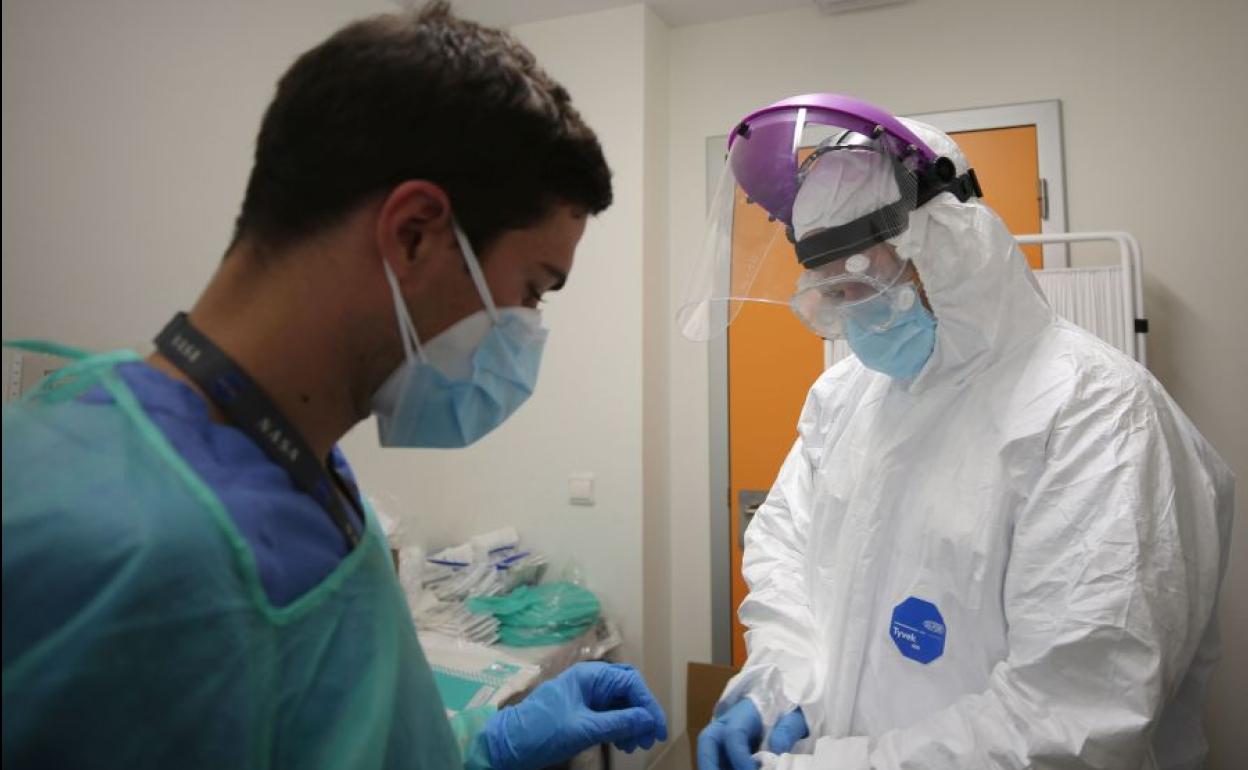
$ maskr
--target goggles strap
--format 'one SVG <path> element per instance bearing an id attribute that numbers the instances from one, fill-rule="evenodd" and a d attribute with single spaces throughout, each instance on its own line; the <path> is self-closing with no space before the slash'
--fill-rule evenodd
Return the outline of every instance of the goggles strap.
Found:
<path id="1" fill-rule="evenodd" d="M 845 224 L 817 232 L 795 243 L 795 248 L 799 261 L 804 268 L 813 269 L 860 252 L 869 246 L 881 243 L 904 232 L 909 224 L 908 215 L 912 207 L 909 201 L 899 201 Z M 792 241 L 793 230 L 789 227 L 789 236 Z"/>

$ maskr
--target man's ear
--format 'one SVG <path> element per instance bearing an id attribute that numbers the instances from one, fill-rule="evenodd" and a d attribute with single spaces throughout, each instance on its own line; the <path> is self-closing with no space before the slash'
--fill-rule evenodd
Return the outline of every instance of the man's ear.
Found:
<path id="1" fill-rule="evenodd" d="M 375 242 L 377 251 L 393 271 L 401 286 L 408 287 L 425 282 L 441 268 L 439 261 L 457 257 L 449 198 L 440 186 L 424 180 L 409 180 L 395 187 L 382 202 L 376 220 Z"/>

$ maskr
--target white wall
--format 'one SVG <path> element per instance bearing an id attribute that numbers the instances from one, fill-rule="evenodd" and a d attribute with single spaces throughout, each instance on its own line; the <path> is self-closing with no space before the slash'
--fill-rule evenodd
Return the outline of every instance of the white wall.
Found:
<path id="1" fill-rule="evenodd" d="M 1124 229 L 1136 234 L 1145 251 L 1146 301 L 1153 328 L 1150 345 L 1151 368 L 1246 484 L 1248 480 L 1248 348 L 1241 340 L 1248 318 L 1242 296 L 1248 277 L 1240 229 L 1248 164 L 1240 148 L 1248 114 L 1244 83 L 1248 75 L 1248 3 L 1236 0 L 1175 3 L 1168 0 L 1051 0 L 1045 3 L 1002 3 L 995 0 L 915 0 L 910 4 L 832 17 L 802 10 L 671 30 L 671 280 L 681 287 L 700 240 L 705 201 L 704 141 L 725 132 L 749 110 L 791 94 L 827 90 L 856 95 L 903 114 L 1058 98 L 1063 102 L 1070 229 Z M 674 338 L 671 347 L 673 489 L 672 550 L 684 567 L 673 597 L 675 701 L 683 701 L 683 661 L 709 658 L 706 468 L 706 356 L 693 344 Z M 1209 718 L 1215 768 L 1236 768 L 1248 752 L 1248 733 L 1241 726 L 1248 671 L 1248 544 L 1245 533 L 1246 494 L 1241 492 L 1231 568 L 1222 612 L 1227 653 L 1215 680 Z"/>
<path id="2" fill-rule="evenodd" d="M 304 0 L 191 2 L 59 0 L 53 3 L 19 0 L 3 3 L 3 334 L 47 336 L 95 348 L 147 343 L 177 309 L 188 307 L 224 253 L 243 194 L 259 120 L 281 72 L 302 52 L 351 18 L 387 8 L 384 0 Z"/>

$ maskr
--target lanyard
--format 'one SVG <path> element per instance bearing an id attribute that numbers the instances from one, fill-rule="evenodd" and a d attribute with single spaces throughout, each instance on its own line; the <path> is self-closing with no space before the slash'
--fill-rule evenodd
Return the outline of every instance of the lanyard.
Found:
<path id="1" fill-rule="evenodd" d="M 200 388 L 225 415 L 230 422 L 250 437 L 274 462 L 283 467 L 299 487 L 326 509 L 352 549 L 359 541 L 361 535 L 343 505 L 342 498 L 346 496 L 363 521 L 357 501 L 339 474 L 322 463 L 299 434 L 253 380 L 210 340 L 192 325 L 187 313 L 179 312 L 155 339 L 156 348 Z"/>

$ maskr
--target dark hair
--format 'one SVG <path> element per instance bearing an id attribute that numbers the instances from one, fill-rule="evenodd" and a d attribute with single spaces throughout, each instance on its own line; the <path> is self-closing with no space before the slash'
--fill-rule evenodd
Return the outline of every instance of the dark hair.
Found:
<path id="1" fill-rule="evenodd" d="M 334 224 L 372 195 L 382 193 L 409 179 L 425 179 L 446 190 L 457 219 L 479 251 L 505 230 L 533 225 L 560 203 L 579 207 L 594 215 L 611 205 L 611 174 L 595 135 L 572 106 L 569 94 L 539 67 L 532 54 L 509 34 L 455 17 L 441 0 L 412 13 L 377 16 L 348 25 L 300 57 L 281 78 L 258 135 L 253 166 L 234 238 L 251 238 L 263 248 L 280 248 Z"/>

